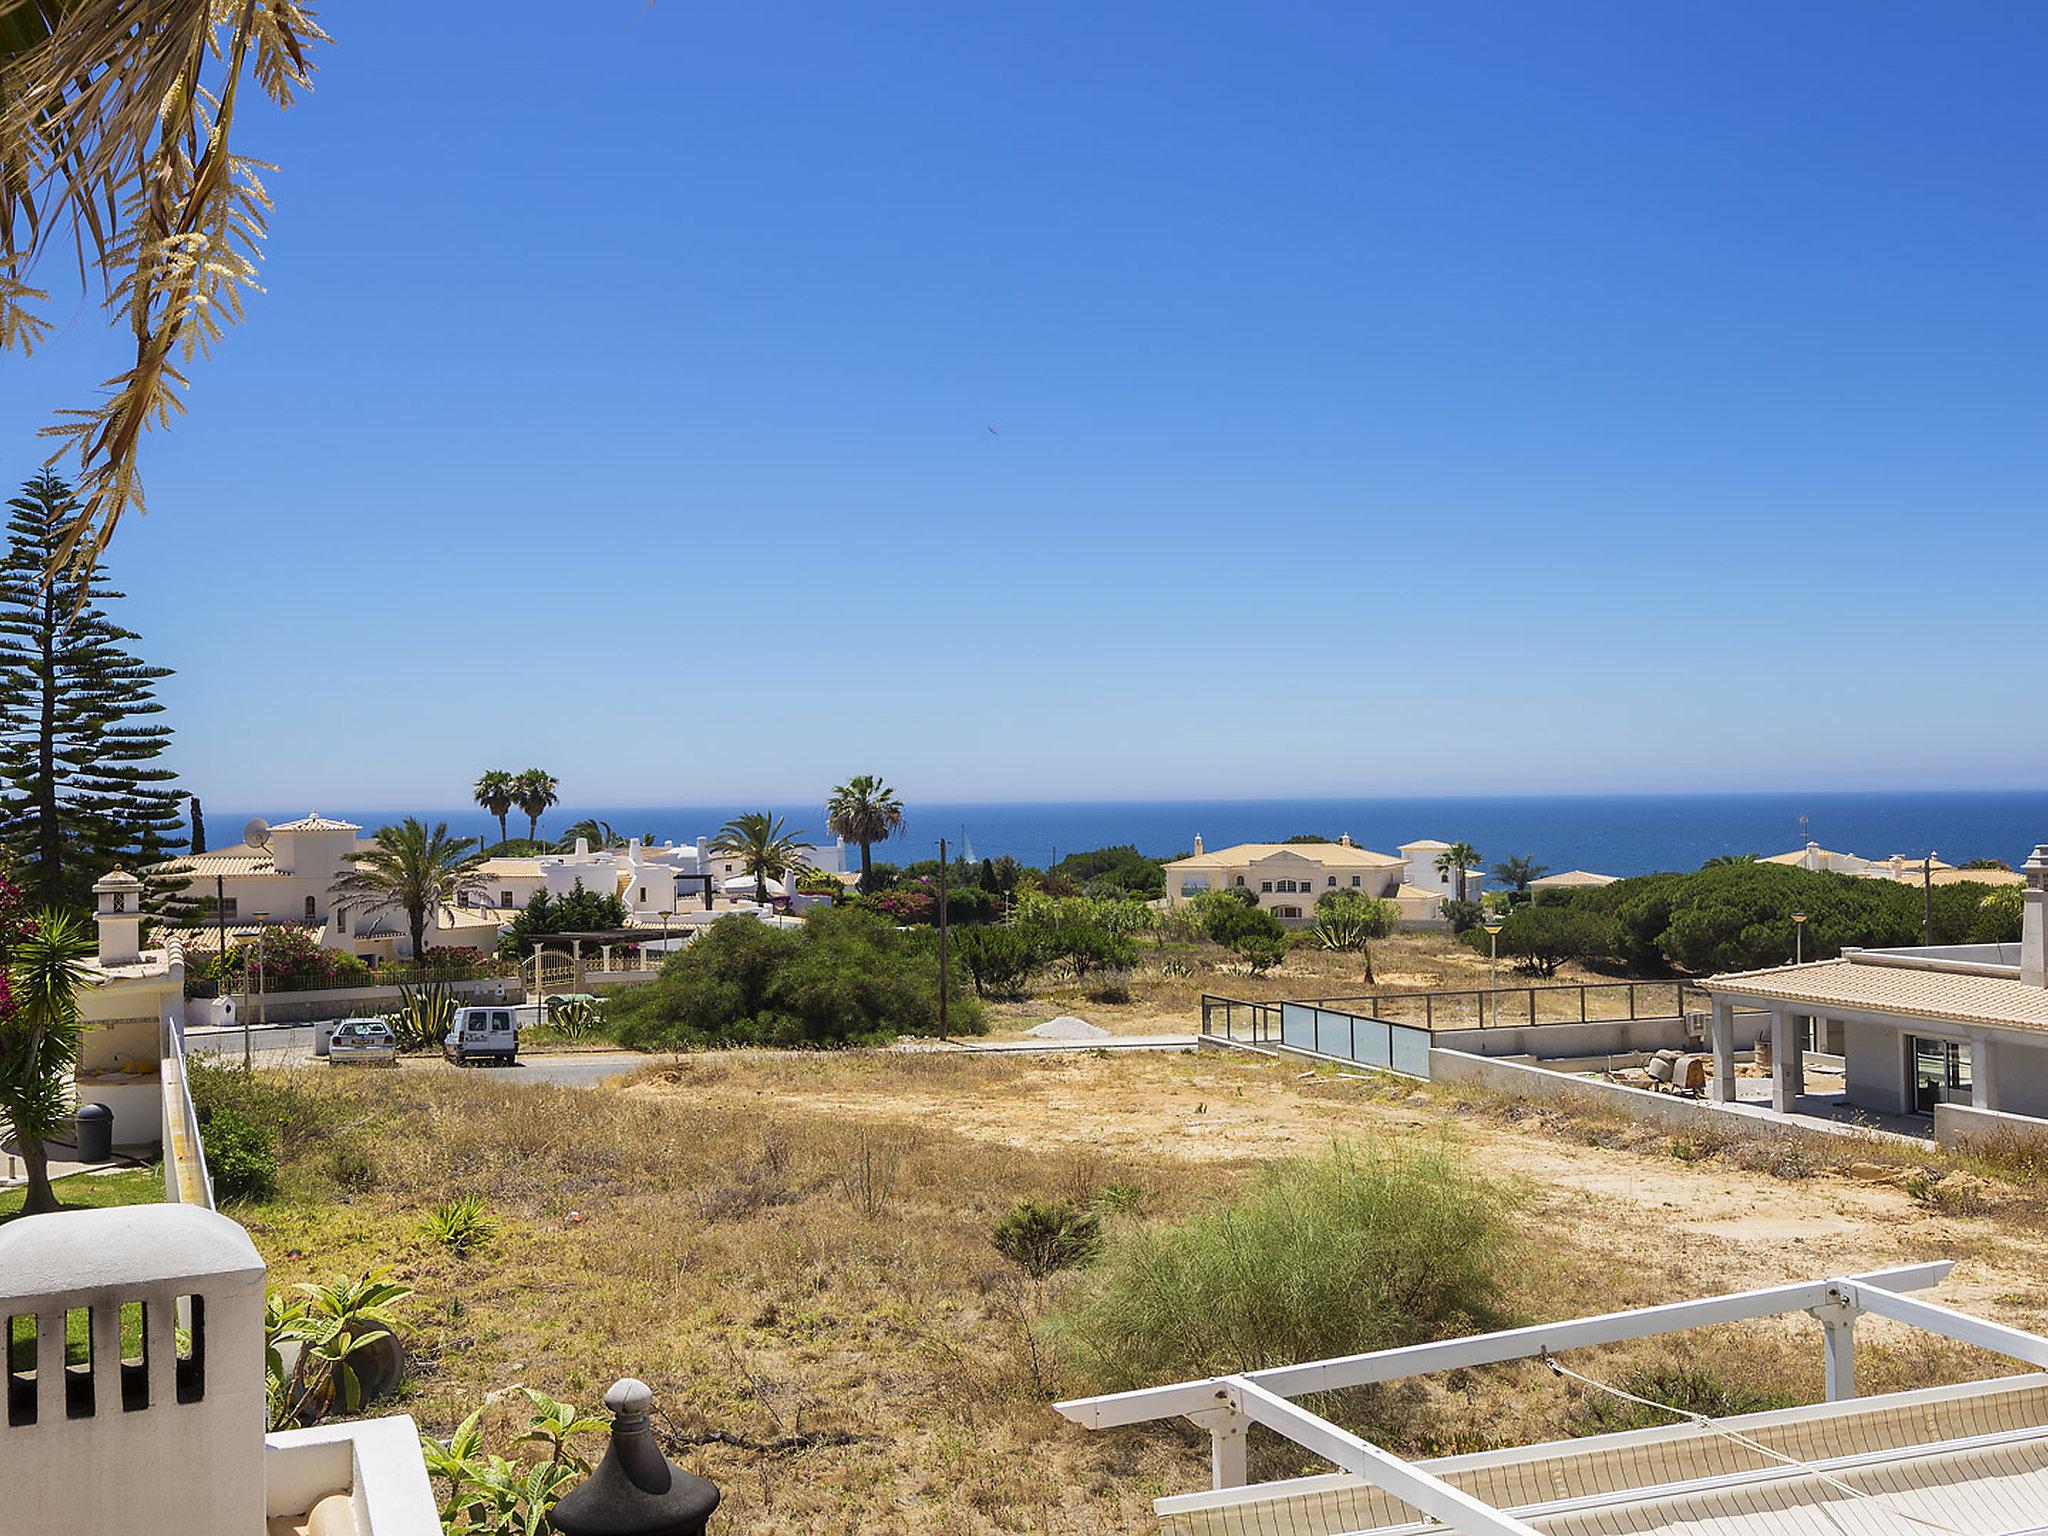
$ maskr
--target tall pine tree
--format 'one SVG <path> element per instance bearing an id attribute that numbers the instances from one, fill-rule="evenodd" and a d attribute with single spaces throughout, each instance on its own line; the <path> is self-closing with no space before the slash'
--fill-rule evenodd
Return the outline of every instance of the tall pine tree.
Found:
<path id="1" fill-rule="evenodd" d="M 9 503 L 8 549 L 0 564 L 0 840 L 14 859 L 17 881 L 38 902 L 89 909 L 91 883 L 118 864 L 135 870 L 171 856 L 181 846 L 182 810 L 172 771 L 158 765 L 172 732 L 147 718 L 162 712 L 154 687 L 170 670 L 144 664 L 123 647 L 140 637 L 110 620 L 98 602 L 122 597 L 98 585 L 98 568 L 45 577 L 80 506 L 68 484 L 47 471 L 28 482 Z"/>

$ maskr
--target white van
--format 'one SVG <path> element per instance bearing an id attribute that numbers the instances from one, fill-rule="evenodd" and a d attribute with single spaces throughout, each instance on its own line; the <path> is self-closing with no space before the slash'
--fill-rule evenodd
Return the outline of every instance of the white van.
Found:
<path id="1" fill-rule="evenodd" d="M 518 1029 L 515 1011 L 508 1007 L 494 1007 L 465 1007 L 457 1010 L 443 1047 L 445 1057 L 459 1066 L 478 1060 L 508 1065 L 517 1061 Z"/>

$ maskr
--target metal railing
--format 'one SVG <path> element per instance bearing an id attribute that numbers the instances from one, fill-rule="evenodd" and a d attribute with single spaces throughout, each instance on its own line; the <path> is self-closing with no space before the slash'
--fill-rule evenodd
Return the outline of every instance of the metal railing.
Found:
<path id="1" fill-rule="evenodd" d="M 1496 988 L 1379 992 L 1297 1000 L 1310 1007 L 1331 1007 L 1432 1030 L 1483 1028 L 1679 1017 L 1711 1008 L 1707 991 L 1687 981 L 1633 981 L 1606 983 L 1569 983 Z"/>
<path id="2" fill-rule="evenodd" d="M 1266 1046 L 1282 1046 L 1427 1079 L 1431 1037 L 1427 1030 L 1407 1024 L 1296 1001 L 1256 1002 L 1204 995 L 1202 999 L 1202 1034 L 1238 1043 Z"/>
<path id="3" fill-rule="evenodd" d="M 171 1203 L 199 1204 L 210 1210 L 216 1209 L 213 1183 L 207 1167 L 196 1108 L 190 1090 L 182 1027 L 168 1016 L 160 1018 L 160 1075 L 163 1117 L 163 1166 L 166 1200 Z"/>

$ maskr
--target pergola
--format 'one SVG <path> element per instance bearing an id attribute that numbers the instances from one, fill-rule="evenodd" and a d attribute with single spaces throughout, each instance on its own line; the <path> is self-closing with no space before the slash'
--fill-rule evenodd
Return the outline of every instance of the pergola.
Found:
<path id="1" fill-rule="evenodd" d="M 1943 1262 L 1758 1290 L 1059 1403 L 1062 1415 L 1094 1430 L 1185 1415 L 1212 1435 L 1212 1489 L 1154 1501 L 1166 1536 L 1328 1536 L 1356 1532 L 1419 1536 L 1448 1529 L 1469 1536 L 1631 1536 L 1704 1531 L 1729 1536 L 2048 1536 L 2048 1375 L 2037 1374 L 1859 1399 L 1855 1387 L 1855 1323 L 1868 1313 L 2039 1366 L 2048 1366 L 2048 1340 L 1908 1295 L 1935 1286 L 1952 1268 Z M 1827 1402 L 1811 1406 L 1431 1460 L 1411 1461 L 1333 1424 L 1294 1401 L 1301 1396 L 1508 1361 L 1544 1359 L 1581 1348 L 1799 1312 L 1816 1317 L 1824 1340 Z M 1338 1468 L 1336 1474 L 1245 1484 L 1245 1433 L 1259 1423 Z"/>

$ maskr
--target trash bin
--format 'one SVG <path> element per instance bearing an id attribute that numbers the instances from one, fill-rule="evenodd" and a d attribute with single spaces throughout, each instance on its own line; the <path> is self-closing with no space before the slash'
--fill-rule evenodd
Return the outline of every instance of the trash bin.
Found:
<path id="1" fill-rule="evenodd" d="M 82 1163 L 91 1164 L 110 1161 L 112 1156 L 113 1112 L 107 1105 L 96 1103 L 84 1103 L 76 1113 L 78 1158 Z"/>
<path id="2" fill-rule="evenodd" d="M 316 1057 L 325 1058 L 330 1056 L 331 1038 L 339 1021 L 323 1021 L 315 1025 L 315 1034 L 314 1049 Z"/>

